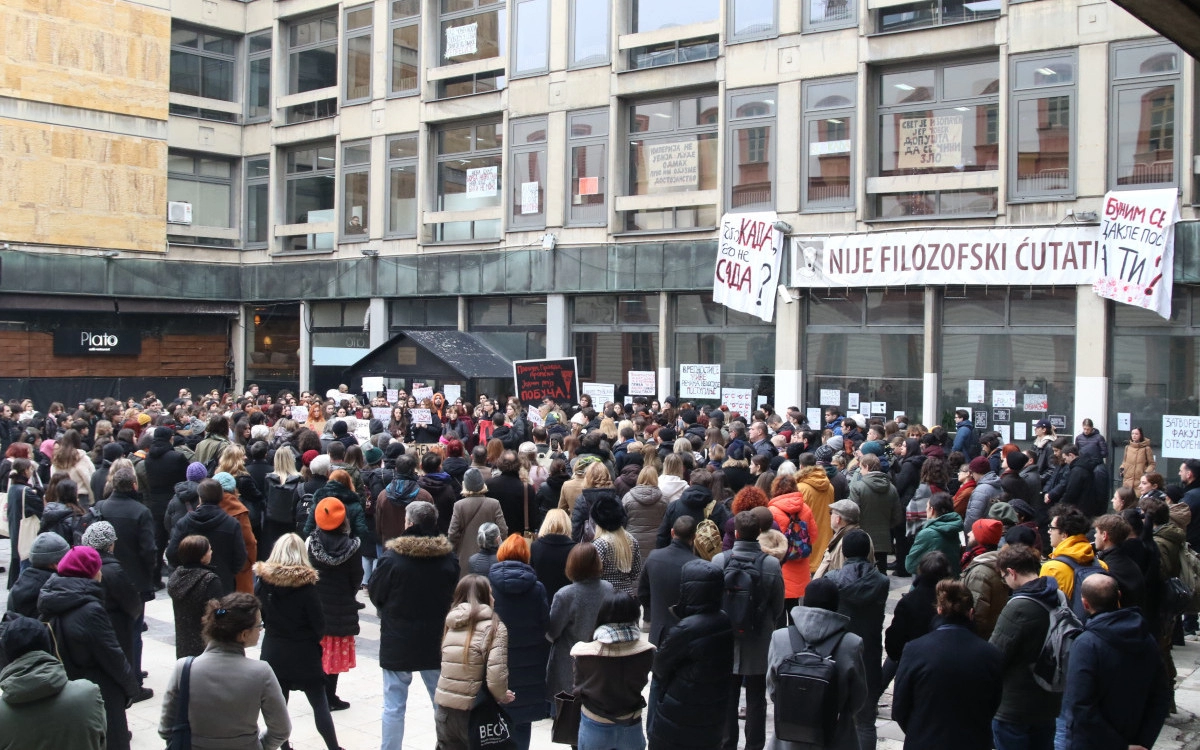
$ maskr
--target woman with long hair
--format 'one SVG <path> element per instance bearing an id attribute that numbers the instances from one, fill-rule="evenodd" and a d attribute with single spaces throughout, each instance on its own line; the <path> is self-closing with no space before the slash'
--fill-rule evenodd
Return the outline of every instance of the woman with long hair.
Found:
<path id="1" fill-rule="evenodd" d="M 86 505 L 94 504 L 95 498 L 90 498 L 90 481 L 95 468 L 93 462 L 81 449 L 81 437 L 76 429 L 68 429 L 56 442 L 51 463 L 51 478 L 56 474 L 65 474 L 77 484 L 81 504 Z"/>
<path id="2" fill-rule="evenodd" d="M 492 438 L 487 441 L 486 446 L 487 455 L 486 460 L 487 465 L 495 469 L 499 460 L 505 449 L 502 441 L 496 438 Z"/>
<path id="3" fill-rule="evenodd" d="M 40 519 L 43 514 L 44 505 L 42 496 L 31 484 L 34 471 L 32 462 L 23 458 L 16 458 L 11 463 L 8 493 L 8 534 L 10 541 L 10 563 L 8 571 L 8 588 L 12 589 L 21 571 L 30 566 L 29 559 L 20 559 L 18 545 L 21 521 L 26 517 L 36 516 Z"/>
<path id="4" fill-rule="evenodd" d="M 317 730 L 329 750 L 338 750 L 338 744 L 326 692 L 325 674 L 322 667 L 322 639 L 326 625 L 317 588 L 318 575 L 309 560 L 304 541 L 295 533 L 282 536 L 275 544 L 267 561 L 255 563 L 254 572 L 259 577 L 254 591 L 262 605 L 262 622 L 265 629 L 261 658 L 270 665 L 279 683 L 285 704 L 292 689 L 303 692 L 312 708 Z"/>
<path id="5" fill-rule="evenodd" d="M 1129 442 L 1124 448 L 1122 460 L 1119 469 L 1119 473 L 1123 486 L 1133 489 L 1137 487 L 1141 477 L 1145 474 L 1156 470 L 1156 458 L 1150 441 L 1145 438 L 1144 431 L 1139 427 L 1133 427 L 1130 432 Z"/>
<path id="6" fill-rule="evenodd" d="M 41 532 L 51 531 L 56 533 L 72 546 L 80 545 L 84 531 L 96 520 L 92 509 L 82 507 L 79 503 L 77 485 L 65 475 L 60 474 L 53 478 L 45 496 L 45 507 L 42 517 Z"/>
<path id="7" fill-rule="evenodd" d="M 279 537 L 287 533 L 295 532 L 297 528 L 296 510 L 301 497 L 302 476 L 296 467 L 295 455 L 289 447 L 285 445 L 279 447 L 275 453 L 272 472 L 266 475 L 265 511 L 262 526 L 262 543 L 265 548 L 272 548 Z"/>
<path id="8" fill-rule="evenodd" d="M 172 572 L 168 580 L 167 591 L 172 601 L 173 617 L 175 627 L 176 659 L 199 655 L 205 650 L 201 622 L 209 601 L 225 594 L 221 581 L 209 566 L 212 559 L 212 547 L 207 538 L 196 533 L 182 538 L 177 548 L 178 565 Z"/>
<path id="9" fill-rule="evenodd" d="M 614 495 L 603 495 L 591 508 L 590 513 L 595 529 L 594 545 L 601 559 L 603 570 L 602 577 L 613 585 L 615 590 L 636 597 L 638 579 L 642 569 L 642 560 L 639 542 L 624 528 L 628 521 L 628 516 L 624 508 Z"/>
<path id="10" fill-rule="evenodd" d="M 252 530 L 257 539 L 262 539 L 262 520 L 265 508 L 264 498 L 253 478 L 245 469 L 246 455 L 245 448 L 236 442 L 229 445 L 220 454 L 215 474 L 225 472 L 234 477 L 239 501 L 249 510 Z M 260 547 L 264 552 L 272 548 L 263 543 Z"/>

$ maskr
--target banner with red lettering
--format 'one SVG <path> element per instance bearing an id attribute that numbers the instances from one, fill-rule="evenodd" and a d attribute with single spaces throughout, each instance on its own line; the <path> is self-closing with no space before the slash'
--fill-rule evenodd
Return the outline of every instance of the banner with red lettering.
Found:
<path id="1" fill-rule="evenodd" d="M 791 286 L 804 288 L 923 285 L 1091 285 L 1099 275 L 1100 260 L 1099 235 L 1095 226 L 1068 226 L 1060 227 L 1004 227 L 969 229 L 930 228 L 911 231 L 882 232 L 793 239 Z"/>
<path id="2" fill-rule="evenodd" d="M 714 276 L 713 300 L 733 309 L 758 317 L 767 322 L 772 320 L 785 238 L 784 233 L 773 228 L 777 217 L 775 212 L 735 213 L 723 215 L 719 247 Z"/>
<path id="3" fill-rule="evenodd" d="M 1171 315 L 1174 227 L 1180 216 L 1175 188 L 1168 189 L 1108 192 L 1104 199 L 1100 230 L 1101 270 L 1093 288 L 1098 296 L 1150 310 L 1169 320 Z"/>

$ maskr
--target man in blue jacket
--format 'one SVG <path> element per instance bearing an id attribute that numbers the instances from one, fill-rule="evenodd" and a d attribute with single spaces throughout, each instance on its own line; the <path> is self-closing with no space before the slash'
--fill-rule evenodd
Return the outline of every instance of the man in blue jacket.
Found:
<path id="1" fill-rule="evenodd" d="M 1059 725 L 1066 738 L 1065 750 L 1122 750 L 1153 747 L 1168 713 L 1169 695 L 1161 675 L 1162 666 L 1155 643 L 1138 608 L 1134 607 L 1120 609 L 1117 580 L 1106 574 L 1096 574 L 1085 579 L 1082 585 L 1083 604 L 1089 615 L 1085 630 L 1072 645 Z"/>
<path id="2" fill-rule="evenodd" d="M 955 411 L 956 432 L 951 451 L 960 451 L 969 459 L 980 455 L 980 447 L 973 423 L 970 419 L 970 415 L 964 408 Z"/>

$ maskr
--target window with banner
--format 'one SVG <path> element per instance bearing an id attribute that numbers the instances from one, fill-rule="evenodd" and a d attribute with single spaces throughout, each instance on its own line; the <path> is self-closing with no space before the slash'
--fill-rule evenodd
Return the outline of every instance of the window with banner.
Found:
<path id="1" fill-rule="evenodd" d="M 812 290 L 806 294 L 805 357 L 804 361 L 806 408 L 837 406 L 842 414 L 857 413 L 892 419 L 896 412 L 902 412 L 912 420 L 928 419 L 922 412 L 922 399 L 924 352 L 924 293 L 921 289 L 901 290 L 884 289 L 865 291 Z M 880 403 L 879 413 L 873 413 Z"/>
<path id="2" fill-rule="evenodd" d="M 674 336 L 673 392 L 679 394 L 679 364 L 721 364 L 721 387 L 726 388 L 751 389 L 753 399 L 761 396 L 773 402 L 775 385 L 775 326 L 755 317 L 733 310 L 713 301 L 711 292 L 680 294 L 674 297 L 676 324 Z"/>

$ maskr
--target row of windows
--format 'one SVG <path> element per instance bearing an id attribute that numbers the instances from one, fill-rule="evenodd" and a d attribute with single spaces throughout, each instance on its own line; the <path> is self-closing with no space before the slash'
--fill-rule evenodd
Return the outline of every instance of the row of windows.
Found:
<path id="1" fill-rule="evenodd" d="M 617 231 L 658 231 L 716 226 L 720 201 L 730 210 L 777 210 L 777 88 L 727 91 L 725 147 L 720 145 L 720 96 L 714 92 L 628 102 L 620 126 L 624 184 L 610 185 L 610 122 L 607 108 L 567 113 L 567 164 L 562 176 L 547 165 L 548 118 L 490 119 L 438 127 L 430 130 L 432 188 L 426 210 L 444 214 L 423 239 L 438 242 L 497 239 L 505 226 L 513 230 L 545 228 L 548 187 L 566 179 L 564 222 L 569 226 L 606 226 L 609 220 L 608 196 L 678 196 L 673 205 L 633 201 L 621 210 Z M 1077 164 L 1077 57 L 1072 50 L 1009 57 L 1009 123 L 1000 127 L 1000 62 L 988 59 L 883 69 L 871 78 L 866 150 L 857 145 L 857 84 L 855 77 L 804 81 L 801 93 L 801 211 L 851 211 L 862 193 L 855 187 L 857 157 L 867 158 L 870 176 L 889 177 L 1000 171 L 1000 138 L 1008 138 L 1008 192 L 1010 201 L 1070 199 L 1075 195 Z M 1181 52 L 1171 44 L 1144 43 L 1113 45 L 1110 90 L 1109 186 L 1127 188 L 1177 185 L 1179 161 L 1175 148 L 1175 102 L 1180 93 Z M 343 241 L 365 240 L 370 233 L 371 143 L 341 144 L 331 141 L 284 151 L 282 224 L 331 224 L 317 232 L 299 236 L 287 249 L 332 249 L 340 167 L 340 234 Z M 170 199 L 193 203 L 196 224 L 231 228 L 233 170 L 229 162 L 183 155 L 170 163 Z M 874 219 L 995 214 L 997 188 L 939 189 L 935 190 L 867 190 L 868 214 Z M 385 217 L 382 237 L 422 237 L 417 221 L 419 137 L 411 133 L 387 137 Z M 251 243 L 267 242 L 267 159 L 263 156 L 246 161 L 246 237 Z M 724 193 L 717 203 L 712 197 L 724 153 Z"/>

